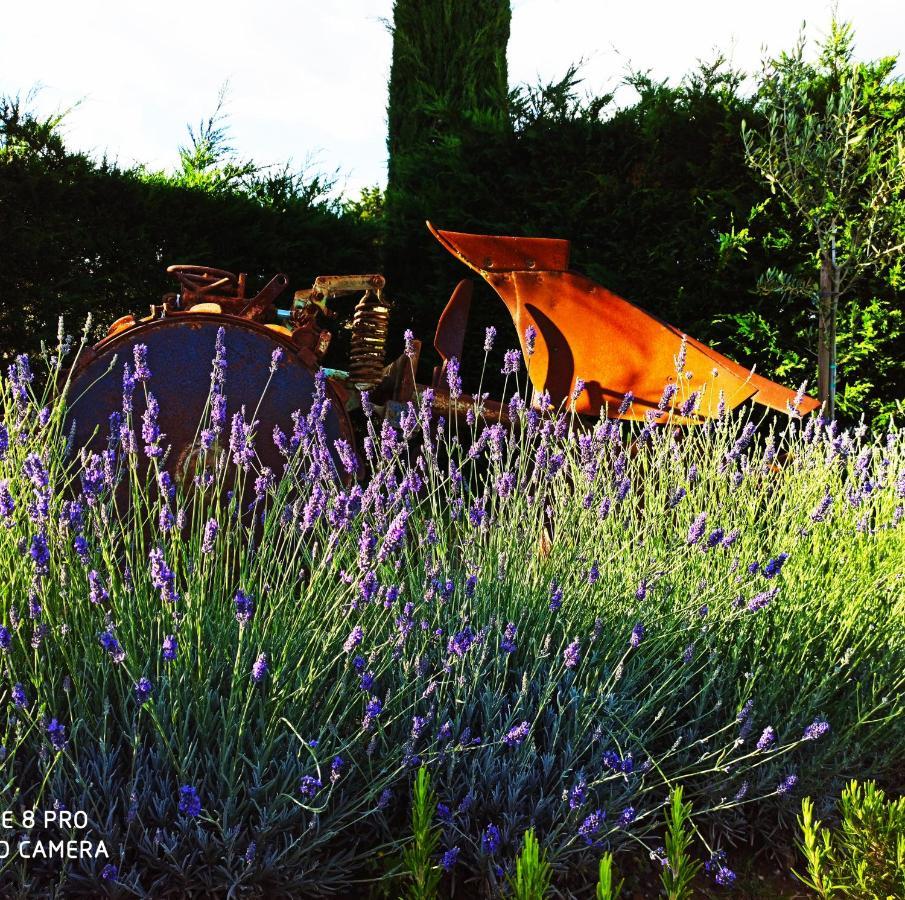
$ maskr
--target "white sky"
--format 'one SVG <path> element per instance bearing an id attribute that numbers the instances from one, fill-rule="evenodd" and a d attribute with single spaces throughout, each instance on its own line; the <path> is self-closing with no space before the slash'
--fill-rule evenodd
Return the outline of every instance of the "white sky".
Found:
<path id="1" fill-rule="evenodd" d="M 155 168 L 171 168 L 187 127 L 213 112 L 220 86 L 229 81 L 228 109 L 231 141 L 242 156 L 262 163 L 305 162 L 309 157 L 320 172 L 340 171 L 340 186 L 352 195 L 365 185 L 385 182 L 385 111 L 391 44 L 384 22 L 391 14 L 392 0 L 258 0 L 254 3 L 231 0 L 158 0 L 149 4 L 121 0 L 7 0 L 0 17 L 0 93 L 22 93 L 41 86 L 34 106 L 43 113 L 74 106 L 64 129 L 70 146 L 117 158 L 122 165 L 144 162 Z M 514 0 L 509 56 L 510 83 L 558 79 L 572 61 L 585 60 L 582 72 L 586 90 L 600 92 L 616 88 L 628 65 L 676 81 L 700 59 L 711 60 L 717 48 L 728 52 L 738 68 L 757 71 L 763 46 L 776 53 L 793 45 L 803 20 L 814 39 L 825 33 L 831 14 L 828 0 L 672 0 L 665 2 L 594 0 Z M 854 22 L 859 57 L 867 58 L 900 53 L 905 35 L 905 3 L 900 0 L 839 0 L 839 15 Z"/>

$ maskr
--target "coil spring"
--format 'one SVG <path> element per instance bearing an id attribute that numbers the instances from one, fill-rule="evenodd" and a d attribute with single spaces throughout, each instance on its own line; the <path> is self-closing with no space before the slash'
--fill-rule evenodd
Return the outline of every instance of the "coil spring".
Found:
<path id="1" fill-rule="evenodd" d="M 374 388 L 382 379 L 383 374 L 390 308 L 384 301 L 381 291 L 368 290 L 361 298 L 355 308 L 351 326 L 350 364 L 349 369 L 351 381 L 360 389 Z"/>

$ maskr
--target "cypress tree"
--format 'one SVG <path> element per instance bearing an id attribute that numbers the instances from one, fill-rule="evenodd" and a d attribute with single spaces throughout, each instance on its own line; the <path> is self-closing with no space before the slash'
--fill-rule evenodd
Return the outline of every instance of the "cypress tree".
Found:
<path id="1" fill-rule="evenodd" d="M 413 314 L 416 294 L 423 296 L 424 285 L 461 275 L 461 269 L 452 273 L 423 226 L 428 217 L 447 227 L 466 229 L 480 223 L 482 206 L 493 187 L 483 175 L 494 168 L 486 164 L 509 132 L 507 53 L 511 14 L 509 0 L 395 0 L 392 26 L 393 46 L 388 105 L 388 184 L 386 198 L 385 266 L 394 296 L 400 301 L 397 322 L 413 323 L 422 337 L 427 338 L 432 323 Z"/>

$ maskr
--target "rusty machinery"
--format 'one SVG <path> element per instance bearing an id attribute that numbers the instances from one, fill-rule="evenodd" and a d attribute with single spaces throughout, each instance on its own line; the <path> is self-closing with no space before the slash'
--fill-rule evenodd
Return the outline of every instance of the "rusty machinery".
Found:
<path id="1" fill-rule="evenodd" d="M 296 292 L 290 309 L 277 309 L 275 302 L 289 282 L 279 273 L 257 294 L 248 298 L 245 276 L 200 266 L 169 266 L 181 289 L 165 295 L 146 318 L 121 317 L 112 325 L 106 337 L 80 357 L 71 385 L 71 410 L 77 447 L 99 439 L 109 415 L 121 406 L 121 371 L 110 366 L 113 356 L 130 360 L 135 344 L 146 344 L 161 428 L 172 449 L 166 465 L 175 470 L 197 447 L 199 422 L 206 406 L 211 356 L 218 328 L 225 328 L 228 354 L 227 394 L 231 408 L 245 407 L 259 422 L 258 452 L 264 465 L 277 466 L 280 461 L 268 437 L 275 425 L 285 426 L 294 410 L 310 408 L 316 374 L 333 336 L 328 327 L 336 315 L 329 302 L 342 295 L 361 294 L 352 316 L 348 371 L 326 370 L 331 409 L 325 425 L 328 440 L 355 440 L 349 414 L 365 389 L 383 412 L 394 415 L 423 388 L 414 379 L 420 343 L 414 342 L 415 360 L 403 356 L 388 365 L 384 361 L 390 314 L 382 275 L 321 276 L 309 290 Z M 795 393 L 739 365 L 569 268 L 570 244 L 565 240 L 477 235 L 438 230 L 427 224 L 442 245 L 492 286 L 507 307 L 526 352 L 525 331 L 532 325 L 537 335 L 528 373 L 537 396 L 546 391 L 555 406 L 568 399 L 578 378 L 585 386 L 572 401 L 580 415 L 641 419 L 647 415 L 689 424 L 717 416 L 719 400 L 730 410 L 748 399 L 785 412 L 795 400 Z M 443 376 L 448 359 L 461 356 L 472 295 L 472 282 L 460 281 L 439 320 L 434 343 L 443 363 L 433 372 L 434 406 L 446 414 L 466 411 L 476 400 L 468 395 L 451 398 Z M 662 414 L 658 408 L 665 384 L 677 377 L 673 358 L 686 337 L 685 385 Z M 505 421 L 505 409 L 487 401 L 481 406 L 485 418 Z M 694 391 L 699 396 L 695 411 L 682 416 L 678 405 Z M 801 414 L 815 410 L 819 402 L 805 396 L 796 407 Z M 284 350 L 276 373 L 268 370 L 274 349 Z M 635 402 L 622 414 L 616 411 L 629 390 Z"/>

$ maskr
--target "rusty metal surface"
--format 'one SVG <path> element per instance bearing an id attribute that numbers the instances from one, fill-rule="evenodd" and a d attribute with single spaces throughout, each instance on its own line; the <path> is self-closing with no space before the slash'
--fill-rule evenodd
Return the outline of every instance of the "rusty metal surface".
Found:
<path id="1" fill-rule="evenodd" d="M 574 406 L 578 413 L 597 416 L 605 405 L 609 416 L 615 417 L 623 396 L 630 391 L 636 400 L 622 418 L 643 419 L 647 411 L 657 409 L 666 384 L 677 379 L 675 362 L 684 334 L 580 274 L 568 270 L 569 242 L 551 239 L 484 236 L 437 230 L 428 222 L 430 230 L 445 248 L 485 279 L 494 288 L 508 308 L 526 353 L 525 330 L 532 325 L 537 331 L 536 348 L 530 359 L 529 376 L 537 392 L 548 390 L 554 405 L 567 400 L 578 378 L 586 383 Z M 749 399 L 784 412 L 796 393 L 756 374 L 692 338 L 687 338 L 685 369 L 671 403 L 676 421 L 689 423 L 717 415 L 721 392 L 727 408 L 733 408 Z M 695 391 L 699 398 L 696 414 L 682 417 L 675 410 Z M 806 396 L 798 408 L 803 414 L 819 407 L 818 401 Z"/>
<path id="2" fill-rule="evenodd" d="M 225 392 L 227 400 L 227 423 L 219 446 L 228 448 L 231 417 L 244 405 L 247 419 L 258 418 L 256 446 L 261 462 L 279 473 L 284 461 L 274 446 L 272 435 L 275 424 L 288 434 L 292 431 L 291 414 L 298 409 L 307 414 L 315 392 L 315 369 L 305 363 L 288 332 L 235 316 L 188 312 L 176 313 L 113 334 L 96 345 L 74 377 L 70 390 L 69 422 L 74 423 L 76 448 L 87 444 L 96 451 L 106 447 L 109 415 L 122 408 L 122 373 L 124 361 L 132 365 L 134 345 L 145 344 L 152 377 L 146 385 L 160 403 L 159 426 L 166 436 L 160 445 L 173 447 L 164 465 L 177 478 L 197 467 L 193 458 L 202 454 L 197 432 L 206 402 L 218 328 L 224 327 L 227 362 Z M 332 402 L 325 424 L 330 450 L 338 437 L 355 442 L 342 395 L 328 379 L 327 390 Z M 140 385 L 134 392 L 134 420 L 141 459 L 141 418 L 147 405 Z M 284 354 L 265 393 L 272 353 L 279 347 Z"/>
<path id="3" fill-rule="evenodd" d="M 223 270 L 197 265 L 171 265 L 166 270 L 180 282 L 181 292 L 177 295 L 169 295 L 163 299 L 166 306 L 182 311 L 186 311 L 201 303 L 215 303 L 225 312 L 261 322 L 275 313 L 274 302 L 289 284 L 286 274 L 278 273 L 254 297 L 246 298 L 246 277 L 244 273 L 236 274 Z"/>
<path id="4" fill-rule="evenodd" d="M 474 283 L 469 279 L 463 279 L 458 283 L 440 317 L 435 334 L 434 345 L 442 360 L 442 365 L 434 370 L 433 383 L 435 387 L 443 383 L 447 361 L 454 357 L 461 360 L 467 326 L 474 289 Z"/>

